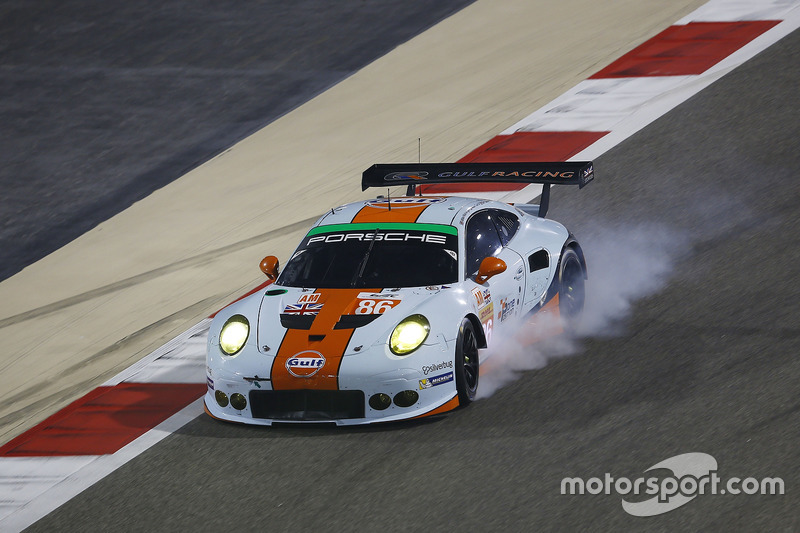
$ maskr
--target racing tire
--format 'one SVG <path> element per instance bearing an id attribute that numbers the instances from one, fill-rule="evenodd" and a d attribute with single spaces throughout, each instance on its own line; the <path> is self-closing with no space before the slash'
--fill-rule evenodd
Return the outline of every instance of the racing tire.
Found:
<path id="1" fill-rule="evenodd" d="M 455 351 L 455 377 L 459 401 L 459 405 L 466 406 L 474 400 L 478 389 L 479 369 L 478 339 L 473 324 L 468 318 L 464 318 L 460 326 Z"/>
<path id="2" fill-rule="evenodd" d="M 585 274 L 583 265 L 577 252 L 569 246 L 562 254 L 558 275 L 559 283 L 559 312 L 565 323 L 572 325 L 579 320 L 584 308 L 585 300 Z"/>

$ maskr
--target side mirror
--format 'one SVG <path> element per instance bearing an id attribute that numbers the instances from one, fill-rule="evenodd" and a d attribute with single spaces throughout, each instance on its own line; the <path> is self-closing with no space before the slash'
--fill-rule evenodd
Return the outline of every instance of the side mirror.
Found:
<path id="1" fill-rule="evenodd" d="M 270 280 L 275 281 L 279 274 L 279 261 L 277 257 L 273 256 L 267 256 L 261 261 L 260 265 L 260 269 Z"/>
<path id="2" fill-rule="evenodd" d="M 475 279 L 476 283 L 483 284 L 492 277 L 505 271 L 507 267 L 506 263 L 502 260 L 496 257 L 486 257 L 481 262 L 478 273 Z"/>

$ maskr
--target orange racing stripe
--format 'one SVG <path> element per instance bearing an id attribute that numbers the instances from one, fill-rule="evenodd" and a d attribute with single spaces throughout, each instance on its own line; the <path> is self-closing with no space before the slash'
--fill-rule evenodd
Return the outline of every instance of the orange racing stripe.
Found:
<path id="1" fill-rule="evenodd" d="M 354 223 L 359 223 L 376 222 L 411 223 L 415 222 L 422 213 L 431 203 L 425 201 L 429 197 L 422 197 L 419 203 L 410 202 L 408 197 L 392 198 L 390 210 L 388 201 L 368 203 L 356 214 L 352 221 Z M 404 203 L 395 203 L 399 201 Z"/>
<path id="2" fill-rule="evenodd" d="M 436 415 L 442 413 L 450 411 L 456 409 L 460 404 L 459 399 L 457 394 L 444 404 L 439 407 L 421 415 L 417 416 L 413 418 L 419 418 Z"/>
<path id="3" fill-rule="evenodd" d="M 381 289 L 355 288 L 357 289 L 319 289 L 315 292 L 321 294 L 317 302 L 324 305 L 314 320 L 310 330 L 301 330 L 291 329 L 287 331 L 279 348 L 271 370 L 272 387 L 276 390 L 303 389 L 338 390 L 338 377 L 342 358 L 355 329 L 333 329 L 335 325 L 343 314 L 350 314 L 357 296 L 360 292 L 380 292 Z M 300 377 L 292 374 L 287 366 L 287 361 L 297 355 L 301 357 L 316 358 L 320 355 L 325 359 L 324 365 L 317 369 L 293 369 Z"/>

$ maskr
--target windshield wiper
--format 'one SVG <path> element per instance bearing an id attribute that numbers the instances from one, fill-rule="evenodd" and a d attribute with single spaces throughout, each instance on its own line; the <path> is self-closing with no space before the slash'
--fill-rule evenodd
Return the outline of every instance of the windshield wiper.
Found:
<path id="1" fill-rule="evenodd" d="M 356 288 L 356 283 L 362 276 L 374 246 L 379 228 L 376 227 L 373 234 L 373 239 L 371 241 L 357 272 L 351 281 L 351 288 Z"/>

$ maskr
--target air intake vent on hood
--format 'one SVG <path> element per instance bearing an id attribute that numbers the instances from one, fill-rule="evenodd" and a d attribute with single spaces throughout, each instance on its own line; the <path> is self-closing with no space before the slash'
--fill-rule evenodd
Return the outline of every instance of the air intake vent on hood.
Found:
<path id="1" fill-rule="evenodd" d="M 342 315 L 337 323 L 335 324 L 334 329 L 353 329 L 365 326 L 367 325 L 380 316 L 379 314 L 360 314 L 356 315 Z"/>
<path id="2" fill-rule="evenodd" d="M 281 325 L 286 329 L 309 330 L 316 316 L 316 315 L 283 314 L 282 314 L 280 314 Z"/>

